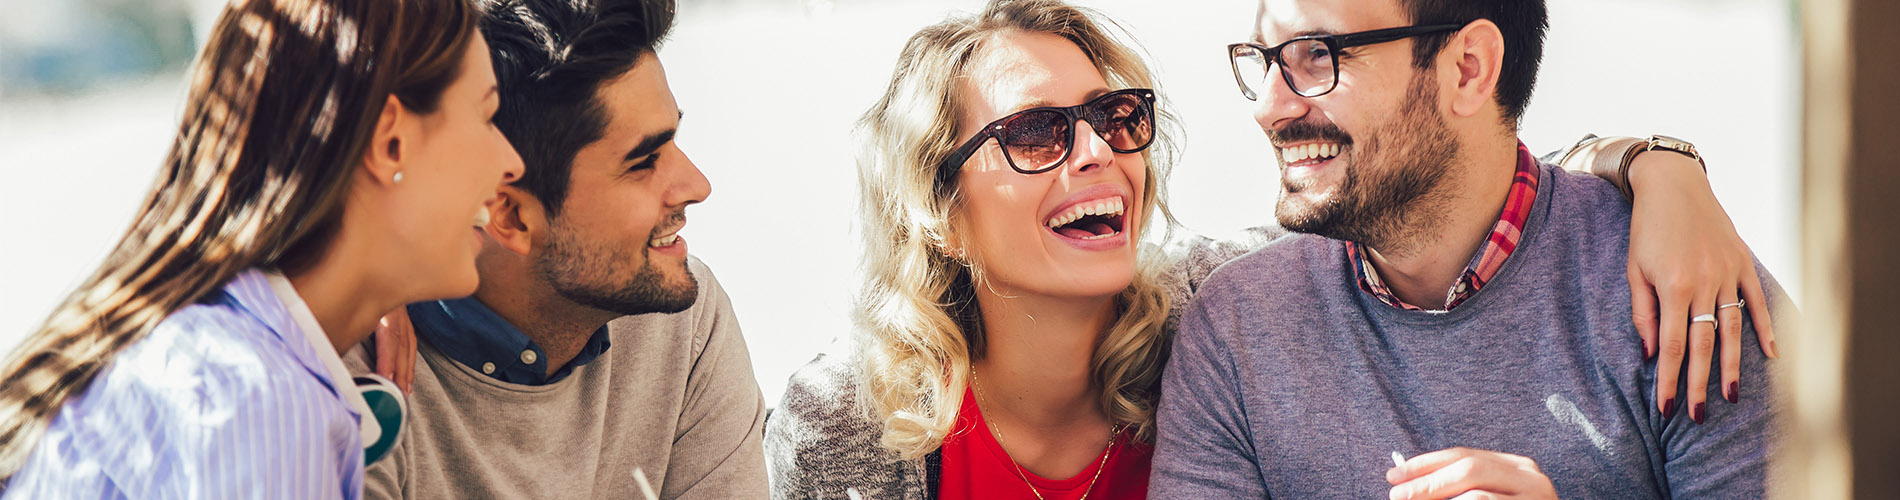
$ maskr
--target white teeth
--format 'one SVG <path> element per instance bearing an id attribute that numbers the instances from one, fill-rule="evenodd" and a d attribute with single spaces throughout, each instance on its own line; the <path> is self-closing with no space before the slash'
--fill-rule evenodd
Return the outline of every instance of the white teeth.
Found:
<path id="1" fill-rule="evenodd" d="M 1087 215 L 1107 215 L 1112 216 L 1124 214 L 1124 207 L 1120 198 L 1111 198 L 1105 200 L 1089 203 L 1078 204 L 1052 217 L 1045 222 L 1048 227 L 1052 229 L 1071 223 Z"/>
<path id="2" fill-rule="evenodd" d="M 667 236 L 651 240 L 648 246 L 655 247 L 664 247 L 672 245 L 679 239 L 678 233 L 674 233 Z"/>
<path id="3" fill-rule="evenodd" d="M 491 219 L 491 215 L 486 206 L 480 206 L 477 210 L 472 221 L 473 227 L 484 227 L 490 223 Z"/>
<path id="4" fill-rule="evenodd" d="M 1281 148 L 1281 155 L 1284 162 L 1290 164 L 1317 158 L 1330 158 L 1338 156 L 1341 151 L 1341 145 L 1334 143 L 1313 143 L 1287 148 Z"/>

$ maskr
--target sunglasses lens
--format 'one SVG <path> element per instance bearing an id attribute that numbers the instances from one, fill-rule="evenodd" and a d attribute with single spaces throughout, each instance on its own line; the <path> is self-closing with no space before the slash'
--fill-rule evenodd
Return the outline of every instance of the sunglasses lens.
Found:
<path id="1" fill-rule="evenodd" d="M 1046 110 L 1022 113 L 1004 124 L 998 136 L 1010 161 L 1020 170 L 1040 170 L 1059 162 L 1064 158 L 1072 132 L 1072 125 L 1062 113 Z"/>
<path id="2" fill-rule="evenodd" d="M 1118 152 L 1129 153 L 1145 148 L 1153 139 L 1153 121 L 1150 110 L 1142 96 L 1132 93 L 1122 93 L 1108 96 L 1093 103 L 1084 112 L 1090 124 L 1109 146 Z"/>

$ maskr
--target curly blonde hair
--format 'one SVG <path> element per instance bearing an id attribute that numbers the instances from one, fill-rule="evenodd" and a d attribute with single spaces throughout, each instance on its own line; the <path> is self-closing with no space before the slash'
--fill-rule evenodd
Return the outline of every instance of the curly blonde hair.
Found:
<path id="1" fill-rule="evenodd" d="M 859 121 L 857 132 L 863 145 L 858 162 L 862 228 L 865 241 L 864 284 L 853 310 L 856 325 L 858 396 L 871 420 L 882 424 L 881 445 L 909 461 L 938 449 L 953 426 L 962 401 L 971 362 L 985 353 L 984 333 L 975 298 L 975 285 L 984 282 L 980 255 L 963 264 L 942 254 L 946 236 L 959 232 L 956 216 L 963 199 L 954 181 L 939 186 L 937 168 L 963 138 L 957 136 L 957 120 L 962 103 L 956 87 L 976 52 L 1000 34 L 1018 32 L 1055 34 L 1075 43 L 1113 88 L 1155 88 L 1151 72 L 1135 51 L 1103 28 L 1120 28 L 1098 13 L 1054 0 L 991 0 L 978 15 L 953 18 L 919 31 L 907 41 L 885 94 Z M 1169 352 L 1163 329 L 1170 305 L 1159 279 L 1158 253 L 1142 251 L 1133 283 L 1116 297 L 1119 317 L 1092 356 L 1091 375 L 1102 390 L 1101 406 L 1114 423 L 1130 427 L 1139 439 L 1152 441 L 1160 372 Z M 1142 153 L 1148 165 L 1140 208 L 1144 222 L 1159 213 L 1171 228 L 1162 188 L 1178 128 L 1157 103 L 1155 144 Z"/>

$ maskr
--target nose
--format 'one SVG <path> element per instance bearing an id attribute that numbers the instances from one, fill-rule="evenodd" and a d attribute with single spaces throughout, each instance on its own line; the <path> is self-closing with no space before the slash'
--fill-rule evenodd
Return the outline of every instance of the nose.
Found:
<path id="1" fill-rule="evenodd" d="M 1304 116 L 1310 112 L 1310 100 L 1293 92 L 1291 87 L 1286 81 L 1279 64 L 1273 64 L 1268 67 L 1267 73 L 1261 81 L 1262 88 L 1257 88 L 1257 104 L 1252 114 L 1263 131 L 1279 130 L 1287 124 Z"/>
<path id="2" fill-rule="evenodd" d="M 1077 120 L 1075 124 L 1074 141 L 1068 161 L 1069 168 L 1079 173 L 1092 172 L 1113 165 L 1115 155 L 1114 151 L 1086 120 Z"/>
<path id="3" fill-rule="evenodd" d="M 710 195 L 711 188 L 710 183 L 693 161 L 683 151 L 675 148 L 678 153 L 680 160 L 675 166 L 674 180 L 665 193 L 664 201 L 668 207 L 681 207 L 702 202 Z"/>
<path id="4" fill-rule="evenodd" d="M 501 172 L 502 176 L 500 184 L 505 185 L 514 182 L 522 177 L 525 173 L 524 162 L 510 142 L 504 136 L 502 143 L 505 149 L 505 153 L 501 160 L 503 167 Z"/>

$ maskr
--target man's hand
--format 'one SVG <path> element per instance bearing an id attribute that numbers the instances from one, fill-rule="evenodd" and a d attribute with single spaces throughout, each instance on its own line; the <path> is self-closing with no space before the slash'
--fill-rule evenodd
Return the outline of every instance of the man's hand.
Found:
<path id="1" fill-rule="evenodd" d="M 1532 459 L 1520 456 L 1497 452 L 1458 447 L 1424 454 L 1408 459 L 1403 465 L 1387 470 L 1386 479 L 1395 486 L 1389 492 L 1390 500 L 1489 499 L 1557 499 L 1554 487 Z"/>
<path id="2" fill-rule="evenodd" d="M 411 321 L 404 307 L 400 307 L 381 318 L 379 325 L 369 341 L 373 344 L 370 349 L 375 373 L 391 380 L 406 394 L 412 391 L 417 351 L 416 335 Z"/>
<path id="3" fill-rule="evenodd" d="M 1722 395 L 1732 402 L 1739 398 L 1741 328 L 1744 312 L 1753 322 L 1762 352 L 1770 358 L 1778 357 L 1765 296 L 1749 250 L 1711 190 L 1699 162 L 1684 155 L 1665 151 L 1650 151 L 1637 156 L 1630 167 L 1630 182 L 1636 197 L 1632 205 L 1628 273 L 1635 326 L 1644 343 L 1646 355 L 1656 357 L 1657 405 L 1663 415 L 1672 417 L 1678 408 L 1677 381 L 1687 358 L 1686 406 L 1692 419 L 1701 423 L 1713 357 L 1719 340 Z M 1689 323 L 1692 316 L 1714 313 L 1717 324 Z M 1722 306 L 1744 302 L 1745 306 Z"/>

